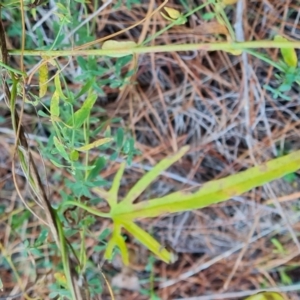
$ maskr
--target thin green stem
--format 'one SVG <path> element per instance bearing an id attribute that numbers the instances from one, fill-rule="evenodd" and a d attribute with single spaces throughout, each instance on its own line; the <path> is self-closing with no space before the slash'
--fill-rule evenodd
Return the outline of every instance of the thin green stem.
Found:
<path id="1" fill-rule="evenodd" d="M 72 281 L 72 277 L 70 269 L 70 263 L 68 255 L 68 250 L 66 240 L 62 226 L 61 222 L 57 214 L 55 214 L 55 218 L 56 224 L 58 231 L 60 243 L 60 249 L 64 271 L 65 276 L 66 276 L 68 287 L 70 291 L 73 300 L 77 299 L 76 297 L 76 293 L 73 286 Z"/>
<path id="2" fill-rule="evenodd" d="M 59 38 L 61 32 L 65 24 L 65 17 L 61 22 L 61 24 L 59 30 L 53 43 L 51 47 L 50 46 L 50 50 L 53 50 L 56 45 L 57 42 Z"/>
<path id="3" fill-rule="evenodd" d="M 60 207 L 71 206 L 76 206 L 81 208 L 85 210 L 90 213 L 100 217 L 107 218 L 111 218 L 111 214 L 109 213 L 104 213 L 96 209 L 90 207 L 82 203 L 75 201 L 73 201 L 69 200 L 71 201 L 66 201 L 62 203 Z"/>
<path id="4" fill-rule="evenodd" d="M 231 24 L 226 14 L 222 5 L 221 1 L 220 1 L 215 2 L 214 0 L 214 8 L 217 15 L 217 18 L 221 18 L 220 23 L 224 22 L 227 29 L 231 38 L 235 41 L 236 40 L 235 33 Z"/>
<path id="5" fill-rule="evenodd" d="M 259 41 L 235 42 L 230 43 L 226 42 L 207 43 L 187 44 L 164 45 L 150 46 L 145 46 L 129 48 L 111 49 L 101 49 L 79 50 L 24 50 L 23 52 L 24 56 L 43 56 L 43 55 L 52 57 L 67 56 L 91 56 L 95 55 L 102 56 L 109 56 L 117 54 L 121 54 L 126 55 L 135 54 L 152 53 L 167 52 L 190 51 L 197 50 L 214 51 L 221 50 L 225 51 L 236 50 L 243 50 L 259 48 L 266 49 L 274 48 L 289 49 L 293 48 L 296 49 L 300 49 L 300 41 L 295 42 L 285 41 L 278 41 L 263 40 Z M 9 55 L 22 55 L 22 50 L 9 50 Z"/>
<path id="6" fill-rule="evenodd" d="M 284 68 L 279 64 L 270 59 L 266 56 L 265 55 L 255 51 L 251 50 L 245 50 L 247 53 L 258 58 L 272 66 L 283 72 L 285 72 Z"/>
<path id="7" fill-rule="evenodd" d="M 26 73 L 19 70 L 13 68 L 7 65 L 6 65 L 0 61 L 0 66 L 1 66 L 10 71 L 16 74 L 20 74 L 19 75 L 27 77 L 27 74 Z"/>
<path id="8" fill-rule="evenodd" d="M 85 122 L 84 123 L 84 133 L 85 145 L 88 145 L 90 140 L 90 133 L 89 128 L 90 120 L 90 116 L 89 114 Z M 85 154 L 85 166 L 88 167 L 89 165 L 89 152 L 88 150 Z M 87 182 L 87 180 L 89 173 L 88 168 L 86 168 L 85 173 L 85 179 Z"/>

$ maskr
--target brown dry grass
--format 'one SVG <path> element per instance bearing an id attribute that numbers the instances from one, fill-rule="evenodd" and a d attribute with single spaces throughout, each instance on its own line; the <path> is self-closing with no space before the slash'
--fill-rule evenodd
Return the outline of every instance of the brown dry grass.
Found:
<path id="1" fill-rule="evenodd" d="M 121 90 L 106 88 L 107 97 L 98 99 L 110 117 L 122 117 L 124 126 L 134 134 L 143 156 L 138 157 L 125 178 L 124 191 L 138 179 L 140 175 L 161 159 L 187 144 L 192 145 L 189 154 L 162 176 L 148 193 L 148 197 L 165 194 L 173 190 L 198 186 L 207 181 L 235 173 L 277 155 L 279 149 L 288 143 L 292 149 L 299 149 L 300 123 L 299 87 L 294 86 L 290 94 L 292 101 L 277 101 L 263 89 L 263 85 L 276 83 L 274 68 L 251 56 L 233 56 L 224 52 L 203 53 L 177 53 L 140 55 L 136 83 Z M 297 235 L 299 224 L 299 212 L 298 203 L 300 187 L 299 180 L 290 185 L 281 179 L 267 187 L 262 187 L 222 204 L 198 211 L 184 213 L 154 220 L 144 220 L 140 222 L 161 241 L 170 243 L 179 254 L 179 259 L 174 265 L 156 264 L 154 270 L 156 276 L 164 279 L 155 283 L 155 292 L 163 299 L 241 299 L 263 287 L 275 287 L 283 284 L 279 274 L 283 269 L 293 281 L 286 288 L 288 299 L 298 299 L 299 294 L 292 289 L 299 279 L 299 250 L 290 235 L 290 230 L 282 216 L 282 211 L 289 221 L 293 232 Z M 236 30 L 247 40 L 270 39 L 274 31 L 297 41 L 300 35 L 298 1 L 262 1 L 240 1 L 230 9 L 231 22 L 237 24 Z M 30 258 L 21 264 L 17 261 L 20 241 L 38 236 L 40 228 L 35 219 L 23 223 L 24 230 L 19 240 L 10 240 L 9 213 L 21 206 L 13 187 L 10 172 L 13 137 L 10 130 L 10 119 L 1 126 L 0 196 L 6 212 L 0 216 L 1 225 L 0 240 L 7 252 L 15 252 L 18 268 L 34 266 L 34 261 Z M 131 11 L 121 8 L 112 12 L 110 5 L 95 19 L 97 36 L 101 37 L 134 24 L 143 18 L 147 13 L 149 6 L 160 1 L 145 1 L 144 5 L 135 6 Z M 202 35 L 207 25 L 198 14 L 191 16 L 187 25 L 174 28 L 156 40 L 156 44 L 208 42 L 217 39 L 214 35 Z M 137 40 L 141 34 L 150 35 L 168 24 L 158 13 L 150 21 L 123 34 L 126 39 Z M 45 132 L 42 119 L 37 119 L 34 112 L 27 108 L 23 122 L 34 135 L 30 136 L 33 146 L 47 138 Z M 47 290 L 45 286 L 53 279 L 46 268 L 37 270 L 34 276 L 22 277 L 24 287 L 35 282 L 35 290 L 46 299 Z M 133 252 L 131 272 L 143 279 L 149 278 L 149 272 L 144 272 L 148 254 L 131 240 Z M 60 201 L 55 191 L 66 187 L 54 178 L 58 170 L 45 161 L 48 183 L 54 201 Z M 15 294 L 11 276 L 4 268 L 0 275 L 5 285 L 5 294 Z M 116 299 L 150 299 L 138 293 L 122 290 L 116 293 Z M 70 63 L 66 70 L 73 89 L 77 87 L 72 74 L 78 74 L 76 63 Z M 103 259 L 91 251 L 96 242 L 91 239 L 86 241 L 89 255 L 95 261 Z M 25 197 L 30 197 L 21 173 L 17 170 L 20 185 Z M 107 178 L 117 170 L 118 164 L 114 163 L 101 174 Z M 271 242 L 272 237 L 278 239 L 286 252 L 279 253 Z M 113 267 L 105 262 L 102 269 L 109 279 Z M 278 50 L 265 50 L 274 61 L 278 59 Z M 109 224 L 100 222 L 94 232 L 99 233 Z M 8 117 L 3 101 L 0 102 L 1 116 Z M 40 26 L 47 26 L 54 16 L 50 14 Z M 267 205 L 277 200 L 281 201 L 281 207 Z M 31 228 L 31 236 L 26 235 L 26 229 Z M 44 13 L 43 8 L 38 8 L 40 15 Z M 179 7 L 170 1 L 169 6 Z M 94 9 L 93 4 L 89 4 L 92 13 Z M 142 287 L 150 288 L 148 282 Z M 191 6 L 198 1 L 189 1 Z M 61 60 L 64 66 L 68 61 Z M 44 253 L 47 262 L 47 249 Z M 244 18 L 239 18 L 241 11 Z"/>

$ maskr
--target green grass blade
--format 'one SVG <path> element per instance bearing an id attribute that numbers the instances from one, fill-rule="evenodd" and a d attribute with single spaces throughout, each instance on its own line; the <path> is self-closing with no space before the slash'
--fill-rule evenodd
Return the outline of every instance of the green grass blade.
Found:
<path id="1" fill-rule="evenodd" d="M 115 176 L 113 181 L 112 186 L 109 192 L 109 196 L 106 199 L 108 202 L 112 210 L 115 206 L 116 206 L 118 197 L 118 193 L 122 177 L 123 177 L 124 172 L 126 164 L 124 163 L 122 163 L 116 175 Z"/>

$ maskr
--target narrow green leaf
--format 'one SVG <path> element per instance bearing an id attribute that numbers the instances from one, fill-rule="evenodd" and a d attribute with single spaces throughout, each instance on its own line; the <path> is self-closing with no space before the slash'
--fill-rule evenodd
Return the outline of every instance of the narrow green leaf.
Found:
<path id="1" fill-rule="evenodd" d="M 94 167 L 90 172 L 88 176 L 88 180 L 92 180 L 98 176 L 100 171 L 105 167 L 106 163 L 106 159 L 103 157 L 99 157 L 94 163 L 93 165 Z"/>
<path id="2" fill-rule="evenodd" d="M 118 152 L 116 150 L 114 153 L 113 152 L 109 158 L 109 160 L 114 161 L 116 160 L 118 156 Z"/>
<path id="3" fill-rule="evenodd" d="M 39 69 L 39 97 L 42 98 L 47 93 L 48 81 L 48 67 L 47 63 L 45 63 L 41 65 Z"/>
<path id="4" fill-rule="evenodd" d="M 89 80 L 88 80 L 85 85 L 84 85 L 80 91 L 75 97 L 75 99 L 77 99 L 89 91 L 95 81 L 95 79 L 93 78 Z"/>
<path id="5" fill-rule="evenodd" d="M 50 106 L 50 111 L 51 117 L 59 117 L 60 113 L 59 102 L 59 94 L 56 89 L 51 99 Z"/>
<path id="6" fill-rule="evenodd" d="M 167 263 L 170 263 L 174 261 L 173 254 L 169 252 L 160 244 L 149 234 L 134 223 L 134 222 L 122 220 L 122 226 L 137 239 L 137 240 L 151 251 L 159 258 L 163 261 Z"/>
<path id="7" fill-rule="evenodd" d="M 156 217 L 163 214 L 167 214 L 203 208 L 213 204 L 219 203 L 257 187 L 296 171 L 300 168 L 300 150 L 282 157 L 274 159 L 259 166 L 254 167 L 242 172 L 217 180 L 211 181 L 203 185 L 200 190 L 193 194 L 186 194 L 182 192 L 177 192 L 163 197 L 141 202 L 133 205 L 124 204 L 120 202 L 113 212 L 113 218 L 132 220 L 137 218 Z"/>
<path id="8" fill-rule="evenodd" d="M 61 99 L 66 100 L 67 98 L 64 94 L 62 90 L 59 74 L 60 73 L 57 73 L 54 78 L 55 87 L 58 94 Z"/>
<path id="9" fill-rule="evenodd" d="M 128 205 L 132 204 L 137 197 L 148 187 L 150 183 L 154 181 L 160 174 L 162 172 L 172 165 L 173 163 L 177 161 L 188 151 L 189 147 L 185 146 L 187 147 L 184 147 L 177 153 L 171 157 L 166 158 L 161 161 L 150 171 L 143 176 L 131 189 L 126 196 L 122 202 L 124 205 Z"/>
<path id="10" fill-rule="evenodd" d="M 104 138 L 97 140 L 91 143 L 75 149 L 78 151 L 87 151 L 93 148 L 95 148 L 110 142 L 111 140 L 112 142 L 112 138 Z"/>
<path id="11" fill-rule="evenodd" d="M 41 110 L 38 110 L 38 115 L 40 116 L 49 118 L 49 115 L 48 115 Z"/>
<path id="12" fill-rule="evenodd" d="M 116 141 L 117 145 L 118 148 L 120 149 L 122 147 L 124 138 L 124 132 L 123 128 L 119 127 L 117 131 Z"/>
<path id="13" fill-rule="evenodd" d="M 294 67 L 296 68 L 298 64 L 298 60 L 296 50 L 293 48 L 281 48 L 280 51 L 284 61 L 289 67 Z M 282 42 L 286 42 L 289 41 L 285 38 L 279 35 L 276 35 L 274 39 L 274 41 Z"/>
<path id="14" fill-rule="evenodd" d="M 122 260 L 125 265 L 129 265 L 129 253 L 125 242 L 123 237 L 120 234 L 116 237 L 115 242 L 116 240 L 116 244 L 119 248 L 122 258 Z"/>
<path id="15" fill-rule="evenodd" d="M 105 251 L 104 258 L 108 260 L 112 260 L 113 256 L 113 250 L 117 243 L 117 236 L 120 236 L 121 234 L 121 225 L 117 222 L 115 222 L 114 225 L 113 229 L 112 236 L 108 243 Z"/>
<path id="16" fill-rule="evenodd" d="M 43 229 L 41 233 L 39 235 L 34 244 L 34 247 L 38 247 L 39 246 L 47 239 L 49 231 L 47 230 L 49 229 Z"/>
<path id="17" fill-rule="evenodd" d="M 93 94 L 86 99 L 81 108 L 74 113 L 74 125 L 73 122 L 73 118 L 72 118 L 68 121 L 68 125 L 72 125 L 73 124 L 75 128 L 80 128 L 84 122 L 88 117 L 93 106 L 97 98 L 97 95 Z"/>
<path id="18" fill-rule="evenodd" d="M 54 136 L 53 141 L 56 148 L 59 153 L 62 157 L 68 161 L 69 161 L 69 157 L 62 143 L 58 140 L 56 136 Z"/>
<path id="19" fill-rule="evenodd" d="M 52 159 L 49 160 L 57 167 L 60 168 L 68 167 L 66 166 L 65 166 Z"/>
<path id="20" fill-rule="evenodd" d="M 121 181 L 125 168 L 126 164 L 124 163 L 122 163 L 118 171 L 115 176 L 113 181 L 112 186 L 109 192 L 109 197 L 105 200 L 107 200 L 112 210 L 115 206 L 116 206 L 118 197 L 118 193 Z"/>

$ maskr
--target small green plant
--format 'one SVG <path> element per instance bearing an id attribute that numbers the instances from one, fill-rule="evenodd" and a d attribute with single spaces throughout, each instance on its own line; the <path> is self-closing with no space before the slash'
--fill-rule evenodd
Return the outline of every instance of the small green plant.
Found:
<path id="1" fill-rule="evenodd" d="M 290 91 L 294 83 L 300 86 L 300 69 L 298 65 L 298 58 L 295 49 L 291 48 L 292 49 L 280 49 L 282 59 L 277 62 L 272 61 L 265 56 L 253 51 L 247 51 L 255 56 L 260 58 L 276 68 L 280 73 L 275 75 L 278 81 L 278 87 L 274 88 L 269 85 L 263 85 L 266 90 L 271 92 L 274 99 L 280 98 L 288 101 L 292 99 L 285 93 Z M 274 37 L 274 41 L 283 42 L 287 42 L 288 40 L 278 35 Z"/>
<path id="2" fill-rule="evenodd" d="M 103 43 L 101 49 L 84 49 L 91 45 L 87 35 L 80 33 L 79 47 L 65 50 L 63 27 L 79 25 L 73 16 L 74 7 L 67 0 L 57 4 L 60 25 L 56 24 L 54 45 L 36 50 L 23 49 L 15 50 L 7 50 L 4 27 L 0 20 L 0 47 L 6 98 L 11 112 L 13 128 L 17 138 L 15 150 L 19 158 L 21 166 L 38 203 L 44 210 L 45 220 L 37 215 L 30 204 L 24 201 L 27 209 L 12 221 L 16 229 L 31 213 L 47 226 L 32 243 L 25 242 L 25 251 L 40 258 L 42 254 L 40 247 L 51 234 L 55 242 L 49 245 L 50 253 L 61 257 L 55 272 L 56 283 L 50 287 L 50 298 L 61 297 L 72 299 L 79 299 L 101 293 L 103 287 L 95 278 L 101 274 L 88 258 L 85 247 L 85 240 L 88 235 L 98 239 L 99 244 L 93 251 L 105 251 L 104 257 L 111 261 L 118 250 L 125 264 L 129 264 L 129 253 L 122 233 L 124 229 L 158 258 L 168 263 L 175 261 L 173 253 L 169 251 L 136 223 L 138 219 L 149 218 L 206 207 L 223 201 L 298 170 L 300 163 L 300 151 L 296 151 L 247 170 L 215 181 L 208 182 L 199 190 L 193 192 L 179 191 L 157 198 L 135 203 L 137 198 L 168 168 L 182 157 L 189 151 L 189 147 L 184 147 L 172 156 L 163 159 L 139 180 L 133 186 L 125 195 L 121 196 L 120 189 L 126 166 L 130 166 L 133 158 L 138 153 L 134 146 L 134 140 L 126 130 L 115 120 L 104 119 L 99 125 L 91 113 L 96 107 L 98 93 L 104 94 L 103 87 L 107 85 L 112 88 L 121 88 L 128 84 L 136 69 L 127 69 L 127 65 L 136 59 L 140 53 L 166 52 L 190 50 L 204 50 L 209 51 L 222 50 L 237 55 L 252 48 L 264 48 L 275 47 L 283 49 L 282 53 L 289 67 L 277 66 L 291 76 L 283 82 L 288 85 L 298 79 L 295 66 L 290 66 L 290 55 L 284 51 L 300 47 L 300 43 L 283 40 L 236 43 L 234 32 L 220 2 L 211 0 L 184 14 L 176 10 L 166 7 L 162 15 L 170 24 L 142 42 L 109 40 Z M 51 134 L 47 144 L 43 151 L 43 157 L 51 162 L 55 167 L 67 172 L 73 179 L 65 179 L 65 184 L 71 193 L 60 191 L 61 201 L 57 206 L 51 205 L 27 142 L 25 131 L 20 121 L 16 106 L 17 97 L 21 97 L 26 102 L 39 107 L 38 114 L 49 121 Z M 208 5 L 213 5 L 217 21 L 228 29 L 227 42 L 193 44 L 148 46 L 147 44 L 170 28 L 184 24 L 189 16 Z M 28 82 L 24 68 L 18 71 L 9 65 L 8 55 L 34 56 L 37 60 L 41 57 L 39 68 L 39 97 L 24 90 Z M 58 62 L 57 56 L 76 56 L 83 73 L 76 78 L 83 84 L 78 92 L 70 91 Z M 100 177 L 99 172 L 107 166 L 107 161 L 122 160 L 122 162 L 111 183 Z M 110 219 L 113 224 L 112 230 L 107 230 L 95 237 L 92 232 L 92 225 L 100 218 Z M 104 201 L 108 202 L 109 210 L 103 211 L 97 208 L 97 204 Z M 27 2 L 22 3 L 28 8 L 35 9 L 31 5 L 41 5 L 41 1 Z M 48 65 L 56 69 L 54 76 L 49 79 Z M 79 236 L 82 243 L 72 243 L 70 238 L 75 235 Z M 48 92 L 51 88 L 51 98 L 47 101 L 41 101 Z M 14 268 L 8 255 L 6 255 L 7 267 Z M 97 149 L 98 157 L 94 158 L 91 153 Z M 129 6 L 139 1 L 126 1 Z M 280 299 L 279 294 L 272 293 L 276 299 Z M 4 2 L 5 9 L 12 3 Z M 150 293 L 152 298 L 156 297 L 152 289 Z M 88 33 L 88 27 L 82 31 Z M 92 41 L 94 45 L 100 41 Z M 52 79 L 53 85 L 48 84 Z M 114 127 L 107 125 L 113 123 Z"/>

